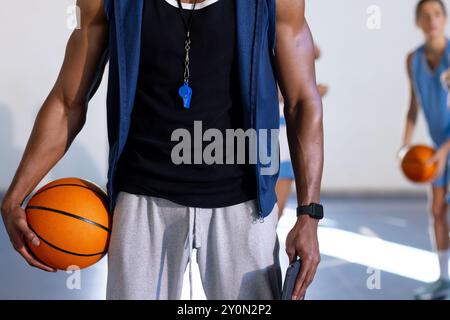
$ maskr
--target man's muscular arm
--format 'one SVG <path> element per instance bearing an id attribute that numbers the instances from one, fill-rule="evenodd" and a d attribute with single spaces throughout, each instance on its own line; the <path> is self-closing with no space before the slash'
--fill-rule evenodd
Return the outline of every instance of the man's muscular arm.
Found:
<path id="1" fill-rule="evenodd" d="M 101 61 L 107 46 L 108 26 L 104 12 L 102 0 L 77 0 L 81 15 L 81 28 L 74 31 L 69 39 L 66 50 L 65 57 L 60 73 L 54 86 L 37 115 L 29 140 L 18 168 L 7 192 L 2 202 L 1 210 L 3 219 L 11 241 L 14 247 L 30 265 L 48 271 L 54 271 L 53 269 L 34 259 L 24 244 L 24 238 L 28 239 L 35 245 L 39 245 L 39 240 L 29 228 L 27 224 L 25 212 L 21 207 L 22 203 L 29 194 L 64 155 L 85 123 L 90 90 L 102 66 Z"/>
<path id="2" fill-rule="evenodd" d="M 312 203 L 320 203 L 320 191 L 323 167 L 323 135 L 322 104 L 316 83 L 314 62 L 315 58 L 315 50 L 310 31 L 304 16 L 305 8 L 304 0 L 277 0 L 277 33 L 276 56 L 281 90 L 285 99 L 285 114 L 291 157 L 296 179 L 298 205 L 308 205 Z M 290 261 L 294 261 L 297 255 L 302 261 L 302 269 L 295 286 L 293 299 L 303 299 L 307 288 L 313 280 L 320 258 L 317 236 L 318 221 L 306 216 L 301 216 L 287 238 L 286 248 Z"/>

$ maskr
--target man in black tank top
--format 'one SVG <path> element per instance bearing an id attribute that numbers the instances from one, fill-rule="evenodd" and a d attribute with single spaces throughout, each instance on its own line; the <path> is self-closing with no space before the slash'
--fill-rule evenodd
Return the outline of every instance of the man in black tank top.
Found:
<path id="1" fill-rule="evenodd" d="M 172 132 L 180 128 L 187 129 L 194 138 L 194 121 L 201 121 L 203 131 L 210 129 L 219 129 L 225 138 L 226 129 L 243 129 L 243 112 L 240 98 L 236 51 L 236 43 L 235 8 L 234 1 L 226 0 L 219 1 L 194 11 L 190 28 L 191 39 L 190 62 L 190 82 L 194 93 L 189 111 L 180 107 L 180 97 L 176 91 L 182 83 L 185 66 L 185 27 L 178 8 L 166 1 L 151 1 L 145 1 L 143 18 L 140 73 L 127 145 L 119 163 L 117 174 L 118 189 L 130 193 L 163 198 L 188 207 L 217 208 L 235 205 L 256 198 L 256 185 L 253 166 L 249 164 L 226 164 L 224 151 L 222 164 L 212 164 L 198 163 L 175 165 L 171 157 L 173 149 L 178 142 L 171 141 Z M 192 144 L 192 155 L 204 153 L 205 142 L 198 150 Z M 186 20 L 190 18 L 191 10 L 182 9 L 182 14 Z"/>
<path id="2" fill-rule="evenodd" d="M 38 236 L 27 227 L 26 214 L 21 205 L 30 192 L 62 156 L 84 124 L 88 102 L 96 89 L 109 52 L 110 79 L 108 90 L 108 134 L 110 150 L 108 179 L 116 181 L 107 185 L 111 201 L 119 190 L 113 213 L 113 226 L 108 253 L 108 278 L 107 299 L 180 299 L 184 273 L 195 247 L 205 296 L 209 299 L 278 299 L 281 295 L 281 277 L 276 230 L 277 212 L 273 187 L 277 177 L 276 172 L 262 178 L 263 164 L 250 161 L 253 148 L 248 141 L 241 150 L 226 138 L 228 133 L 250 128 L 275 128 L 278 121 L 278 105 L 276 99 L 276 76 L 285 100 L 285 112 L 293 166 L 297 183 L 298 220 L 286 239 L 286 249 L 291 263 L 299 256 L 303 264 L 291 298 L 302 299 L 313 279 L 320 259 L 317 235 L 318 221 L 321 217 L 320 189 L 323 161 L 322 105 L 315 82 L 313 45 L 309 28 L 304 18 L 305 0 L 94 0 L 77 0 L 81 15 L 81 28 L 74 31 L 67 47 L 66 58 L 55 86 L 40 113 L 20 166 L 2 203 L 3 221 L 16 249 L 31 265 L 47 271 L 55 270 L 33 258 L 25 244 L 24 238 L 37 247 L 40 243 Z M 192 138 L 192 144 L 184 147 L 182 161 L 174 155 L 185 133 Z M 140 38 L 132 35 L 141 26 Z"/>

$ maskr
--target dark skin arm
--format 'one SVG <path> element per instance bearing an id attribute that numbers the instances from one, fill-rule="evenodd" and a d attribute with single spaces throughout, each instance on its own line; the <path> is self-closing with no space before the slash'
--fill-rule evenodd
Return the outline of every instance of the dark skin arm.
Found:
<path id="1" fill-rule="evenodd" d="M 305 9 L 305 0 L 277 0 L 277 34 L 276 57 L 280 86 L 285 102 L 285 114 L 291 158 L 296 179 L 298 205 L 308 205 L 312 203 L 320 203 L 320 192 L 324 158 L 323 139 L 322 103 L 317 87 L 315 75 L 315 50 L 311 34 L 304 15 Z M 307 289 L 312 282 L 320 261 L 320 254 L 317 234 L 318 226 L 318 221 L 308 216 L 301 216 L 297 221 L 294 227 L 288 235 L 286 242 L 286 249 L 290 262 L 294 262 L 297 256 L 302 260 L 302 269 L 297 280 L 292 299 L 303 299 Z"/>
<path id="2" fill-rule="evenodd" d="M 40 110 L 35 121 L 33 129 L 19 166 L 2 202 L 1 210 L 4 223 L 14 249 L 32 266 L 47 271 L 55 271 L 34 258 L 25 245 L 26 238 L 34 245 L 38 246 L 40 242 L 38 238 L 28 227 L 25 212 L 21 206 L 28 195 L 64 155 L 84 125 L 86 118 L 89 91 L 96 78 L 97 71 L 99 71 L 101 58 L 107 45 L 107 26 L 102 0 L 78 0 L 77 4 L 81 12 L 81 28 L 74 31 L 68 42 L 64 61 L 60 73 L 54 86 Z"/>

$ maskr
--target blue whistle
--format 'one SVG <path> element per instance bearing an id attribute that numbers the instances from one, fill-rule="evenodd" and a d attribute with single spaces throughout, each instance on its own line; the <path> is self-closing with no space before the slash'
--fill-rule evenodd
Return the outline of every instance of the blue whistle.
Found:
<path id="1" fill-rule="evenodd" d="M 179 94 L 183 100 L 185 110 L 186 109 L 190 109 L 192 94 L 193 92 L 191 87 L 186 83 L 179 89 Z"/>

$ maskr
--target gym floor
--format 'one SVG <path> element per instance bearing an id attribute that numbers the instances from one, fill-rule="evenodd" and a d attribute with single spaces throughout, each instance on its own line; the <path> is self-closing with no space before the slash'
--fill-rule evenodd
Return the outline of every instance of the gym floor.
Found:
<path id="1" fill-rule="evenodd" d="M 428 233 L 428 228 L 426 198 L 422 196 L 376 197 L 342 197 L 328 196 L 323 199 L 326 209 L 327 218 L 321 224 L 319 233 L 322 255 L 322 261 L 314 282 L 307 294 L 307 299 L 331 300 L 348 299 L 411 299 L 413 290 L 424 283 L 435 280 L 438 274 L 435 257 L 432 253 Z M 106 258 L 90 269 L 81 272 L 80 289 L 67 289 L 73 285 L 74 276 L 64 272 L 49 274 L 30 268 L 12 248 L 8 240 L 3 224 L 0 225 L 0 299 L 103 299 L 105 295 L 106 277 Z M 284 248 L 284 241 L 288 232 L 295 221 L 294 202 L 292 198 L 278 228 L 279 238 L 281 243 L 280 258 L 284 271 L 288 263 Z M 204 299 L 199 276 L 194 263 L 194 299 Z M 186 276 L 182 298 L 189 299 L 188 280 Z"/>

